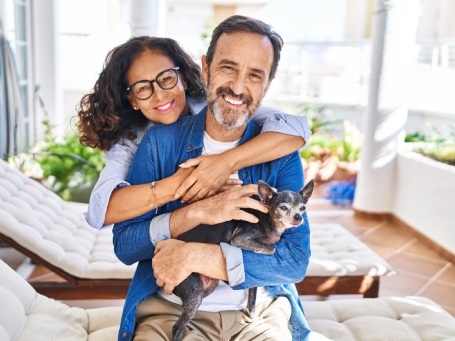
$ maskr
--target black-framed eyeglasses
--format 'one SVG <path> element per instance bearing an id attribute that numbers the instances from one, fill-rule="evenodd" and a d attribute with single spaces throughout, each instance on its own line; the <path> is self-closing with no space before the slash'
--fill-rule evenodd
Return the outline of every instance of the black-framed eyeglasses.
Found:
<path id="1" fill-rule="evenodd" d="M 153 83 L 155 82 L 161 89 L 165 90 L 169 90 L 175 87 L 178 81 L 178 73 L 179 67 L 175 67 L 168 69 L 164 70 L 158 74 L 156 78 L 152 80 L 141 80 L 129 86 L 125 91 L 132 93 L 137 99 L 142 100 L 147 100 L 153 95 L 154 91 Z"/>

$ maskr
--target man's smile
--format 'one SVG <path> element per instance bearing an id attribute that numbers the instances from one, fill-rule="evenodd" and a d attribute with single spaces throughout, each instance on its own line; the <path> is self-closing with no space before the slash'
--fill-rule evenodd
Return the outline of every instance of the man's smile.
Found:
<path id="1" fill-rule="evenodd" d="M 227 95 L 224 95 L 222 96 L 227 103 L 234 106 L 238 107 L 244 104 L 244 102 L 242 100 L 236 99 Z"/>

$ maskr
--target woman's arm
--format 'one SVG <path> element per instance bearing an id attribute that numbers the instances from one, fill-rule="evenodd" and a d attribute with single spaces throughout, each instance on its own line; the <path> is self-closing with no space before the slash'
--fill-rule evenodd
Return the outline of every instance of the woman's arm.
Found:
<path id="1" fill-rule="evenodd" d="M 180 169 L 172 176 L 155 182 L 155 195 L 153 195 L 150 183 L 140 185 L 126 186 L 115 189 L 112 193 L 107 208 L 104 223 L 104 225 L 109 225 L 140 216 L 168 202 L 175 200 L 174 194 L 178 186 L 194 171 L 192 167 L 187 169 Z"/>
<path id="2" fill-rule="evenodd" d="M 274 109 L 266 108 L 261 108 L 253 119 L 262 126 L 261 134 L 247 142 L 235 148 L 218 155 L 204 155 L 198 158 L 187 161 L 182 167 L 197 166 L 196 170 L 188 177 L 176 191 L 176 198 L 182 198 L 182 202 L 194 202 L 208 196 L 214 195 L 232 173 L 242 168 L 274 160 L 291 153 L 305 146 L 311 134 L 306 117 L 286 114 L 278 112 Z"/>
<path id="3" fill-rule="evenodd" d="M 142 215 L 156 208 L 157 204 L 162 205 L 170 201 L 175 200 L 174 195 L 177 188 L 191 173 L 194 169 L 192 167 L 180 170 L 170 177 L 156 182 L 155 193 L 159 203 L 155 202 L 151 188 L 150 183 L 131 186 L 126 180 L 132 161 L 137 150 L 136 142 L 125 139 L 111 147 L 109 151 L 105 152 L 105 166 L 91 194 L 86 219 L 90 226 L 98 229 L 109 227 L 113 224 Z"/>

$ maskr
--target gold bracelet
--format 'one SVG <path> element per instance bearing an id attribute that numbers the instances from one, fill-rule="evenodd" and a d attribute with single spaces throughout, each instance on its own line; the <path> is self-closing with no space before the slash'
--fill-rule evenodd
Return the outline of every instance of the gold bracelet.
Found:
<path id="1" fill-rule="evenodd" d="M 155 191 L 156 185 L 156 181 L 152 181 L 150 184 L 150 186 L 152 190 L 153 199 L 154 199 L 156 206 L 156 214 L 158 211 L 158 207 L 162 207 L 161 206 L 158 202 L 157 197 Z"/>

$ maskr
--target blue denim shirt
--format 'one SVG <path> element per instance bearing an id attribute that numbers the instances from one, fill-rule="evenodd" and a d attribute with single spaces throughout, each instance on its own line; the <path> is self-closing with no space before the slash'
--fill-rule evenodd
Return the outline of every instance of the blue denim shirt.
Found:
<path id="1" fill-rule="evenodd" d="M 301 281 L 305 277 L 310 255 L 310 233 L 308 219 L 305 213 L 303 225 L 286 231 L 277 245 L 275 255 L 263 255 L 248 251 L 242 250 L 243 262 L 245 276 L 243 282 L 234 286 L 233 289 L 245 289 L 251 287 L 265 286 L 272 297 L 283 296 L 288 297 L 292 310 L 290 323 L 294 340 L 307 340 L 310 331 L 301 306 L 294 283 Z M 176 172 L 178 165 L 191 158 L 200 156 L 202 152 L 206 112 L 206 107 L 200 114 L 184 117 L 173 124 L 155 126 L 148 130 L 139 146 L 129 173 L 128 180 L 131 184 L 142 184 L 170 176 Z M 130 286 L 123 311 L 119 333 L 119 341 L 131 340 L 134 332 L 137 305 L 148 296 L 156 293 L 159 288 L 156 283 L 151 262 L 154 255 L 154 247 L 150 239 L 149 229 L 151 219 L 156 215 L 156 209 L 139 217 L 114 225 L 114 246 L 117 257 L 126 264 L 139 263 Z M 245 185 L 263 180 L 280 191 L 285 189 L 296 191 L 302 188 L 304 183 L 302 166 L 299 154 L 295 152 L 289 155 L 274 161 L 239 170 L 239 177 Z M 242 144 L 260 133 L 260 127 L 253 122 L 250 122 L 241 141 Z M 184 205 L 177 200 L 162 206 L 159 210 L 159 214 L 172 212 Z"/>

